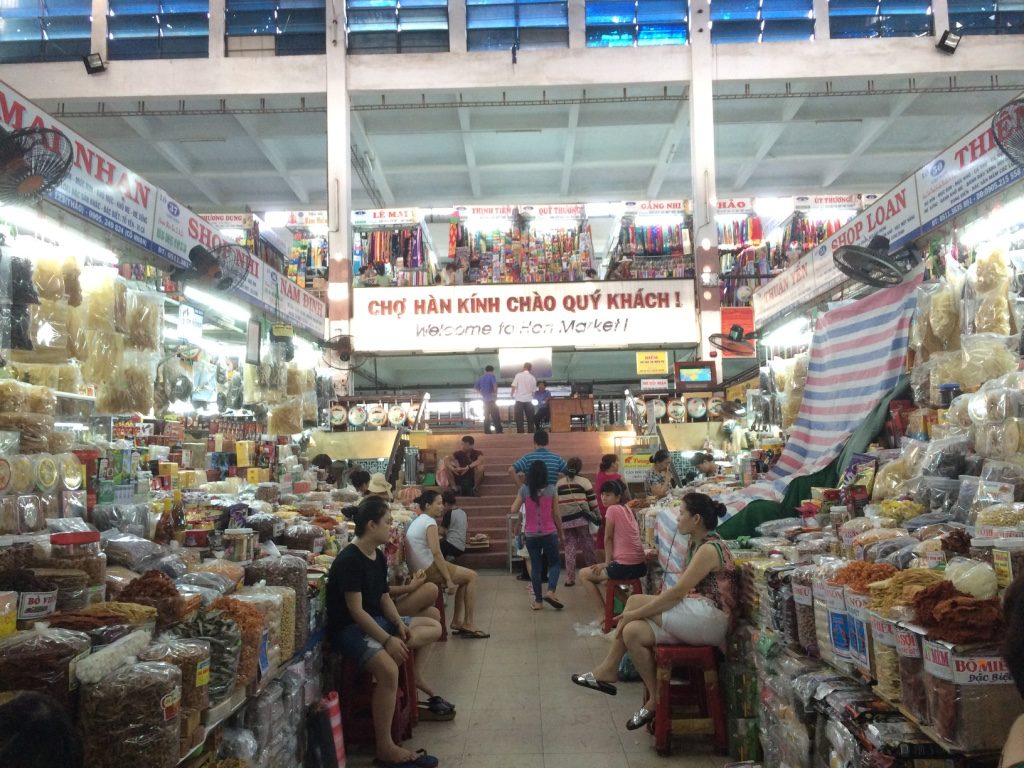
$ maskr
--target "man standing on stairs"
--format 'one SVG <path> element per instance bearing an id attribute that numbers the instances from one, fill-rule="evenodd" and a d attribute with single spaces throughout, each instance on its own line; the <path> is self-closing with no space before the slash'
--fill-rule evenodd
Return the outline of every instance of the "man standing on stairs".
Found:
<path id="1" fill-rule="evenodd" d="M 543 462 L 548 472 L 549 485 L 555 486 L 560 475 L 567 474 L 567 463 L 564 458 L 548 450 L 549 434 L 544 430 L 537 430 L 534 435 L 534 450 L 524 455 L 515 461 L 509 469 L 509 474 L 516 478 L 521 486 L 525 481 L 526 474 L 532 462 L 539 460 Z"/>
<path id="2" fill-rule="evenodd" d="M 453 454 L 455 466 L 451 468 L 455 485 L 459 490 L 459 494 L 465 496 L 480 496 L 480 486 L 484 476 L 484 465 L 482 452 L 474 448 L 475 440 L 470 434 L 461 439 L 461 449 Z"/>
<path id="3" fill-rule="evenodd" d="M 491 426 L 497 435 L 504 432 L 500 413 L 497 404 L 497 382 L 492 365 L 487 365 L 474 387 L 482 396 L 484 411 L 484 434 L 488 433 Z"/>
<path id="4" fill-rule="evenodd" d="M 514 377 L 511 387 L 514 404 L 514 416 L 518 433 L 533 432 L 535 428 L 534 394 L 537 388 L 537 381 L 532 372 L 532 364 L 527 362 L 519 373 Z"/>

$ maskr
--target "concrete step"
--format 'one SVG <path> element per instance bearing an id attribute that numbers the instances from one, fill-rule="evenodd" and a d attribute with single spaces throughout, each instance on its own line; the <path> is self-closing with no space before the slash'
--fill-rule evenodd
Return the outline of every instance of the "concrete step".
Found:
<path id="1" fill-rule="evenodd" d="M 464 567 L 474 570 L 489 569 L 501 570 L 507 572 L 508 560 L 506 550 L 502 544 L 502 548 L 498 549 L 493 541 L 491 549 L 485 552 L 474 552 L 468 553 L 459 558 L 458 564 Z"/>

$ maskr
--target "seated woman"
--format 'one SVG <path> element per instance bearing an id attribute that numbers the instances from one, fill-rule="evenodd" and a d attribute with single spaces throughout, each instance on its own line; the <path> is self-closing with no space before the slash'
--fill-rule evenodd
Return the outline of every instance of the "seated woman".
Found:
<path id="1" fill-rule="evenodd" d="M 643 578 L 647 572 L 645 556 L 637 519 L 631 510 L 622 504 L 623 486 L 618 480 L 605 481 L 600 490 L 602 501 L 606 508 L 604 548 L 607 562 L 582 569 L 579 575 L 586 591 L 594 597 L 603 614 L 604 609 L 603 586 L 608 579 L 621 580 Z"/>
<path id="2" fill-rule="evenodd" d="M 591 672 L 571 675 L 573 684 L 615 696 L 618 665 L 627 650 L 651 697 L 656 690 L 656 670 L 653 652 L 655 644 L 713 645 L 722 648 L 735 606 L 737 571 L 729 550 L 713 531 L 719 519 L 726 514 L 725 506 L 704 494 L 691 493 L 684 496 L 677 523 L 677 533 L 690 536 L 687 564 L 674 586 L 667 588 L 658 595 L 635 595 L 630 597 L 621 616 L 613 645 L 605 659 Z M 654 720 L 654 700 L 649 697 L 627 723 L 627 729 L 635 730 Z"/>
<path id="3" fill-rule="evenodd" d="M 673 487 L 673 480 L 671 472 L 671 460 L 669 452 L 664 449 L 660 449 L 651 456 L 649 461 L 653 465 L 646 475 L 644 483 L 646 495 L 652 499 L 659 499 L 665 497 Z"/>
<path id="4" fill-rule="evenodd" d="M 1024 576 L 1018 576 L 1006 590 L 1003 596 L 1003 614 L 1006 632 L 1002 653 L 1017 688 L 1024 696 Z M 1011 728 L 1003 748 L 1000 768 L 1024 768 L 1024 716 L 1019 716 Z"/>
<path id="5" fill-rule="evenodd" d="M 457 497 L 453 491 L 447 490 L 441 494 L 444 512 L 439 532 L 443 537 L 440 544 L 445 558 L 453 562 L 465 552 L 468 536 L 468 515 L 458 504 Z"/>
<path id="6" fill-rule="evenodd" d="M 391 732 L 399 679 L 399 666 L 406 661 L 411 650 L 421 648 L 439 639 L 442 630 L 438 619 L 423 617 L 402 617 L 389 594 L 386 559 L 379 547 L 389 542 L 392 519 L 387 503 L 378 497 L 369 497 L 361 502 L 354 514 L 356 540 L 345 548 L 333 562 L 328 577 L 326 602 L 327 610 L 327 635 L 333 649 L 363 666 L 373 675 L 375 682 L 371 698 L 376 746 L 376 764 L 393 768 L 433 768 L 439 761 L 422 750 L 414 753 L 397 745 L 392 739 Z"/>
<path id="7" fill-rule="evenodd" d="M 427 490 L 415 502 L 420 512 L 408 527 L 406 533 L 406 555 L 410 568 L 424 571 L 429 582 L 446 587 L 449 593 L 455 593 L 455 605 L 451 623 L 451 632 L 454 636 L 471 639 L 483 639 L 490 636 L 475 625 L 474 616 L 477 581 L 477 574 L 473 571 L 447 562 L 441 549 L 437 522 L 443 517 L 444 507 L 441 494 L 436 491 Z"/>
<path id="8" fill-rule="evenodd" d="M 369 493 L 368 488 L 371 478 L 370 473 L 361 468 L 356 468 L 349 473 L 348 478 L 349 482 L 361 496 L 365 496 Z"/>

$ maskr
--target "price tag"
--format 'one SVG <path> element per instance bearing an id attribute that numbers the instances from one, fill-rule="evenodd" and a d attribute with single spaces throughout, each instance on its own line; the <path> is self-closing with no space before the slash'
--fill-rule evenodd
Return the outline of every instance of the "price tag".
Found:
<path id="1" fill-rule="evenodd" d="M 270 667 L 269 656 L 269 638 L 268 631 L 264 630 L 261 636 L 258 658 L 259 662 L 259 668 L 261 677 L 267 673 Z"/>
<path id="2" fill-rule="evenodd" d="M 57 601 L 57 590 L 47 592 L 22 592 L 19 596 L 17 617 L 19 621 L 37 620 L 50 615 L 55 612 Z"/>
<path id="3" fill-rule="evenodd" d="M 196 687 L 198 688 L 206 686 L 209 684 L 210 677 L 211 661 L 210 659 L 204 659 L 197 664 L 196 677 Z"/>

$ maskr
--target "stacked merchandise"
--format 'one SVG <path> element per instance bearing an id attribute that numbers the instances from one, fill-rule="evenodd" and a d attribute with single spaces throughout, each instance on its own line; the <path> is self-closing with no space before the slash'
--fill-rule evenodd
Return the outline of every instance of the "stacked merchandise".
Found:
<path id="1" fill-rule="evenodd" d="M 16 531 L 0 540 L 0 699 L 25 690 L 41 691 L 55 697 L 83 728 L 88 768 L 129 762 L 169 768 L 196 750 L 195 764 L 206 763 L 208 748 L 248 766 L 297 766 L 304 759 L 305 707 L 320 698 L 322 590 L 333 555 L 349 542 L 352 530 L 340 511 L 359 497 L 354 489 L 316 490 L 323 474 L 292 462 L 282 462 L 280 481 L 247 485 L 238 478 L 181 489 L 182 468 L 169 474 L 174 511 L 169 520 L 154 514 L 155 503 L 98 505 L 84 516 L 55 516 Z M 399 580 L 406 570 L 402 558 L 405 529 L 414 513 L 394 504 L 395 526 L 385 552 L 392 577 Z M 72 456 L 54 469 L 57 475 L 95 476 L 89 468 L 113 460 L 113 451 L 80 466 Z M 123 457 L 139 476 L 139 461 Z"/>
<path id="2" fill-rule="evenodd" d="M 694 277 L 693 248 L 689 228 L 684 220 L 668 225 L 645 225 L 632 220 L 625 220 L 619 230 L 619 241 L 614 250 L 613 257 L 618 265 L 616 271 L 620 277 L 636 279 L 676 278 Z"/>
<path id="3" fill-rule="evenodd" d="M 423 228 L 417 225 L 383 229 L 357 230 L 353 231 L 353 262 L 359 266 L 372 265 L 379 275 L 387 276 L 399 285 L 430 285 L 433 280 L 429 251 Z M 322 253 L 318 249 L 309 252 L 326 256 L 326 249 Z"/>
<path id="4" fill-rule="evenodd" d="M 325 290 L 328 270 L 328 245 L 325 237 L 312 237 L 302 238 L 297 234 L 292 243 L 287 265 L 286 276 L 302 288 L 311 288 L 315 290 Z"/>
<path id="5" fill-rule="evenodd" d="M 734 250 L 740 250 L 748 246 L 759 246 L 764 240 L 761 221 L 757 215 L 749 216 L 729 216 L 716 218 L 716 224 L 719 247 Z"/>

